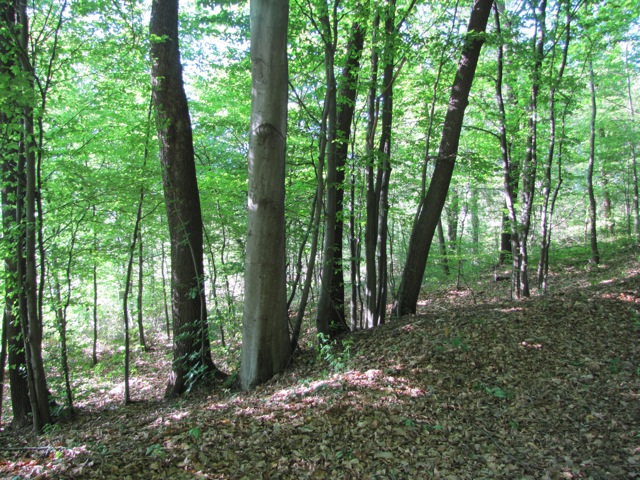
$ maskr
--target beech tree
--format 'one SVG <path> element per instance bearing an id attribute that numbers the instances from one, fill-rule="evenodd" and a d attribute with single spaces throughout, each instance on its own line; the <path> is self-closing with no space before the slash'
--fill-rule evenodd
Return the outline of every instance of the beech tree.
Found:
<path id="1" fill-rule="evenodd" d="M 204 290 L 203 246 L 202 220 L 198 187 L 196 175 L 190 115 L 183 82 L 178 39 L 178 0 L 155 0 L 152 5 L 150 25 L 152 68 L 153 101 L 155 106 L 165 200 L 171 245 L 171 292 L 174 342 L 172 375 L 168 382 L 167 395 L 174 396 L 183 393 L 208 372 L 218 372 L 210 356 L 210 345 Z"/>
<path id="2" fill-rule="evenodd" d="M 445 201 L 455 164 L 464 116 L 481 48 L 484 42 L 483 32 L 485 31 L 493 0 L 475 0 L 467 29 L 466 36 L 454 83 L 452 88 L 441 141 L 434 171 L 425 197 L 424 204 L 418 214 L 410 237 L 406 261 L 401 281 L 393 309 L 396 315 L 403 315 L 415 312 L 425 267 L 430 248 Z"/>
<path id="3" fill-rule="evenodd" d="M 285 266 L 285 221 L 284 217 L 285 171 L 285 153 L 287 130 L 287 84 L 288 74 L 287 51 L 287 35 L 289 8 L 288 0 L 250 0 L 252 84 L 252 98 L 248 164 L 248 230 L 246 247 L 242 355 L 239 377 L 242 388 L 249 389 L 267 380 L 284 369 L 289 361 L 291 354 L 287 321 Z"/>

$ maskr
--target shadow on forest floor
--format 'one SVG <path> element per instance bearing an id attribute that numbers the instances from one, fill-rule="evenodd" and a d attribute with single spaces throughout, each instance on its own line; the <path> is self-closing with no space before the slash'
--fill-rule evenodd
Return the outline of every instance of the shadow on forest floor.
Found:
<path id="1" fill-rule="evenodd" d="M 599 267 L 566 267 L 552 275 L 553 293 L 510 302 L 508 282 L 479 282 L 471 290 L 429 292 L 417 315 L 394 321 L 374 330 L 353 333 L 319 359 L 313 350 L 301 353 L 289 371 L 252 392 L 201 391 L 171 404 L 160 400 L 166 376 L 150 368 L 141 368 L 150 400 L 125 407 L 91 397 L 74 421 L 63 422 L 46 435 L 19 437 L 7 430 L 0 432 L 0 474 L 10 478 L 275 478 L 403 478 L 490 479 L 640 478 L 640 266 L 635 255 L 623 252 Z"/>

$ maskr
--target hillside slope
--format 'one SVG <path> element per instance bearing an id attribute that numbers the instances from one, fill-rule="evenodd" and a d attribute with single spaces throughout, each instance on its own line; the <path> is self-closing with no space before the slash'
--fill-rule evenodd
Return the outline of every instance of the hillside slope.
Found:
<path id="1" fill-rule="evenodd" d="M 20 438 L 5 430 L 0 433 L 0 474 L 10 478 L 218 478 L 223 479 L 330 478 L 379 479 L 396 478 L 493 479 L 640 478 L 640 264 L 622 252 L 618 258 L 598 267 L 567 267 L 553 278 L 554 293 L 521 301 L 508 301 L 508 282 L 474 284 L 474 290 L 428 292 L 419 315 L 395 321 L 374 330 L 357 332 L 319 355 L 309 350 L 296 357 L 289 372 L 248 394 L 223 390 L 199 392 L 171 404 L 161 400 L 163 376 L 152 368 L 145 380 L 151 400 L 124 407 L 97 397 L 87 403 L 76 420 L 64 422 L 45 436 Z"/>

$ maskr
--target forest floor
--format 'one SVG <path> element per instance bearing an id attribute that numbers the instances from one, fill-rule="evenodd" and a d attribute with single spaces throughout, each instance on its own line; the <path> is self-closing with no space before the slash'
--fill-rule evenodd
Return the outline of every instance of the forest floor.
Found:
<path id="1" fill-rule="evenodd" d="M 138 478 L 285 479 L 317 478 L 390 479 L 570 479 L 574 478 L 613 479 L 640 478 L 640 264 L 637 251 L 629 249 L 606 258 L 600 266 L 567 262 L 551 274 L 552 293 L 519 301 L 509 301 L 509 282 L 492 282 L 492 275 L 461 290 L 426 291 L 418 314 L 345 337 L 341 345 L 319 352 L 304 350 L 285 373 L 248 394 L 219 388 L 195 393 L 173 402 L 162 400 L 168 365 L 165 351 L 139 357 L 134 392 L 145 400 L 123 407 L 120 385 L 85 398 L 75 418 L 62 421 L 42 436 L 12 432 L 6 424 L 0 433 L 0 476 L 15 478 L 134 479 Z"/>

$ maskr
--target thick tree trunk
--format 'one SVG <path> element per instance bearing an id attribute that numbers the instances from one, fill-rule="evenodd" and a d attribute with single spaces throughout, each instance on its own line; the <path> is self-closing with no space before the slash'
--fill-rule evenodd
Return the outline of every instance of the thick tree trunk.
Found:
<path id="1" fill-rule="evenodd" d="M 431 182 L 427 191 L 424 203 L 410 237 L 407 258 L 394 308 L 397 315 L 415 314 L 420 289 L 428 255 L 433 238 L 447 194 L 456 159 L 465 110 L 468 103 L 468 98 L 484 38 L 481 34 L 485 31 L 493 0 L 476 0 L 470 18 L 466 37 L 453 86 L 445 119 L 439 152 Z"/>
<path id="2" fill-rule="evenodd" d="M 266 381 L 274 375 L 284 370 L 291 356 L 291 348 L 287 326 L 285 266 L 285 232 L 284 209 L 285 181 L 285 158 L 287 127 L 288 77 L 287 50 L 287 37 L 289 6 L 288 0 L 250 0 L 252 82 L 252 100 L 249 147 L 248 222 L 245 271 L 245 293 L 241 366 L 239 376 L 242 389 L 248 389 Z"/>
<path id="3" fill-rule="evenodd" d="M 195 165 L 191 123 L 183 82 L 178 39 L 178 0 L 153 0 L 150 21 L 153 97 L 160 148 L 164 193 L 171 244 L 171 282 L 174 350 L 172 374 L 168 384 L 167 395 L 172 396 L 182 394 L 207 372 L 216 370 L 210 355 L 210 344 L 204 292 L 203 240 L 201 211 Z"/>

